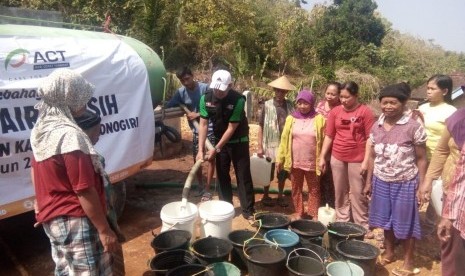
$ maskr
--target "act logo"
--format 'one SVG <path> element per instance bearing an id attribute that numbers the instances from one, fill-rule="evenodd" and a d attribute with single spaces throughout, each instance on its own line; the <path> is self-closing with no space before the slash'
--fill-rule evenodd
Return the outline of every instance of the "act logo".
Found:
<path id="1" fill-rule="evenodd" d="M 26 61 L 26 55 L 30 52 L 25 49 L 19 48 L 14 50 L 9 53 L 8 54 L 5 60 L 5 69 L 6 71 L 9 65 L 14 68 L 17 68 L 24 64 Z"/>

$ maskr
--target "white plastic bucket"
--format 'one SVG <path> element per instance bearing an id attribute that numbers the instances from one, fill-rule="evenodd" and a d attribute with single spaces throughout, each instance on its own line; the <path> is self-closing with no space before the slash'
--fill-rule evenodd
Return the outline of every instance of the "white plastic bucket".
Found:
<path id="1" fill-rule="evenodd" d="M 234 207 L 233 205 L 225 201 L 216 200 L 212 200 L 201 203 L 199 207 L 199 214 L 201 219 L 200 226 L 200 234 L 201 238 L 210 236 L 219 238 L 228 239 L 228 235 L 231 231 L 232 227 L 232 220 L 235 214 Z"/>
<path id="2" fill-rule="evenodd" d="M 348 262 L 339 261 L 335 261 L 328 264 L 326 268 L 326 272 L 328 276 L 345 276 L 349 275 L 356 276 L 364 276 L 364 272 L 362 268 L 354 263 Z"/>
<path id="3" fill-rule="evenodd" d="M 176 229 L 189 231 L 194 238 L 196 234 L 195 232 L 195 224 L 198 214 L 198 210 L 196 205 L 188 201 L 184 209 L 182 206 L 182 202 L 180 201 L 169 203 L 163 206 L 160 213 L 160 217 L 162 221 L 162 225 L 161 232 L 166 231 L 172 229 Z"/>
<path id="4" fill-rule="evenodd" d="M 332 208 L 328 206 L 328 204 L 325 205 L 327 206 L 321 207 L 318 210 L 318 219 L 323 225 L 328 226 L 329 223 L 335 222 L 336 218 L 336 214 L 335 209 Z"/>
<path id="5" fill-rule="evenodd" d="M 254 187 L 258 188 L 262 188 L 265 186 L 269 186 L 270 184 L 271 173 L 272 163 L 271 161 L 268 161 L 266 157 L 262 158 L 258 157 L 257 154 L 253 154 L 250 158 L 250 169 L 252 177 L 253 185 Z"/>
<path id="6" fill-rule="evenodd" d="M 431 199 L 431 203 L 438 216 L 441 216 L 442 212 L 442 208 L 443 202 L 442 203 L 443 197 L 443 193 L 442 180 L 440 179 L 436 179 L 438 180 L 433 180 L 432 185 Z"/>

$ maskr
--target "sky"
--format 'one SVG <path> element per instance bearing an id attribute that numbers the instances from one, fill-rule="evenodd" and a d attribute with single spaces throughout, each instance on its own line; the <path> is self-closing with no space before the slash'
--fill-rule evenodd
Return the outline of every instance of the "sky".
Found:
<path id="1" fill-rule="evenodd" d="M 465 53 L 465 0 L 375 0 L 378 6 L 378 12 L 389 21 L 392 23 L 392 28 L 403 33 L 407 33 L 416 37 L 427 41 L 432 39 L 434 44 L 439 45 L 446 50 Z M 315 3 L 324 4 L 332 4 L 333 0 L 307 0 L 308 4 L 304 7 L 311 9 Z"/>

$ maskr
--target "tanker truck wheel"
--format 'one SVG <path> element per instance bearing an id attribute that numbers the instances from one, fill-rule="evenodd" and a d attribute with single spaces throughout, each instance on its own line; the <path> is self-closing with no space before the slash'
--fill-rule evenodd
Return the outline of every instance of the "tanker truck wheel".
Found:
<path id="1" fill-rule="evenodd" d="M 180 133 L 175 128 L 168 126 L 164 125 L 163 128 L 163 135 L 165 135 L 169 141 L 173 143 L 177 143 L 181 141 L 182 138 Z"/>
<path id="2" fill-rule="evenodd" d="M 115 195 L 115 202 L 114 206 L 117 219 L 119 219 L 121 216 L 123 212 L 125 206 L 126 198 L 126 183 L 123 181 L 121 181 L 114 184 L 113 183 L 113 188 Z"/>

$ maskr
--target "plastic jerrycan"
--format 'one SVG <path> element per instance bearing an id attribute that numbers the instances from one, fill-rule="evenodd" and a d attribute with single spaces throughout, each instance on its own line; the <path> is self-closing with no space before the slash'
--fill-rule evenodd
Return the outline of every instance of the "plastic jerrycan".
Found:
<path id="1" fill-rule="evenodd" d="M 330 223 L 335 222 L 336 218 L 336 214 L 335 209 L 332 208 L 328 206 L 328 204 L 325 205 L 327 206 L 321 207 L 318 210 L 318 220 L 323 224 L 326 226 Z"/>
<path id="2" fill-rule="evenodd" d="M 258 188 L 262 188 L 265 186 L 269 186 L 270 184 L 271 172 L 272 164 L 270 158 L 265 158 L 267 157 L 260 158 L 255 152 L 250 158 L 250 169 L 252 177 L 253 185 L 254 187 Z"/>

